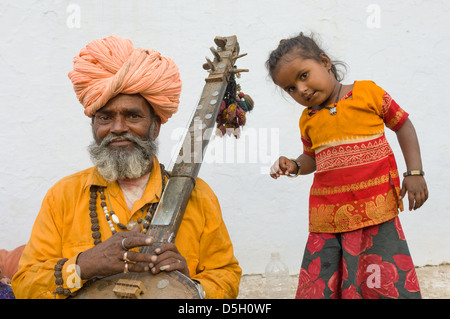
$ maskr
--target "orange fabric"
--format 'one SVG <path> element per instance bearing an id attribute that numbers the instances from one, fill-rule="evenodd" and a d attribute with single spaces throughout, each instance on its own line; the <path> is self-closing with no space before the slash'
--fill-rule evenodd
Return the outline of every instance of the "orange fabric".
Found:
<path id="1" fill-rule="evenodd" d="M 33 228 L 30 240 L 25 249 L 19 265 L 19 270 L 11 281 L 16 298 L 55 298 L 54 292 L 56 288 L 54 273 L 54 266 L 60 258 L 69 258 L 62 271 L 65 288 L 75 291 L 80 287 L 69 287 L 70 283 L 84 284 L 77 275 L 74 267 L 78 254 L 94 246 L 93 241 L 89 213 L 90 185 L 106 186 L 106 194 L 115 213 L 123 223 L 143 217 L 141 209 L 148 203 L 159 201 L 161 194 L 161 173 L 159 164 L 155 156 L 154 163 L 149 182 L 141 199 L 135 202 L 131 212 L 128 208 L 122 192 L 117 182 L 108 183 L 100 176 L 95 168 L 88 169 L 62 179 L 50 189 L 45 198 Z M 221 214 L 219 203 L 214 193 L 204 181 L 198 178 L 188 204 L 176 238 L 175 244 L 182 255 L 186 258 L 192 279 L 201 283 L 206 293 L 206 298 L 236 298 L 238 293 L 241 271 L 233 252 L 233 247 Z M 103 242 L 112 235 L 104 215 L 99 214 L 101 238 Z M 102 213 L 99 202 L 96 210 Z M 65 298 L 57 294 L 56 298 Z"/>
<path id="2" fill-rule="evenodd" d="M 336 233 L 350 231 L 384 222 L 396 216 L 403 207 L 399 200 L 400 182 L 393 152 L 384 134 L 384 125 L 395 131 L 400 128 L 408 116 L 385 91 L 371 81 L 359 81 L 354 84 L 351 96 L 338 102 L 336 115 L 331 115 L 326 108 L 312 115 L 305 109 L 300 119 L 300 127 L 305 154 L 314 157 L 316 161 L 316 171 L 311 189 L 309 206 L 310 232 Z"/>
<path id="3" fill-rule="evenodd" d="M 0 280 L 4 276 L 10 279 L 12 278 L 17 271 L 18 270 L 18 266 L 19 260 L 22 254 L 25 245 L 22 245 L 10 251 L 3 249 L 0 250 L 0 268 L 2 273 L 0 273 Z"/>
<path id="4" fill-rule="evenodd" d="M 140 94 L 150 103 L 161 120 L 163 124 L 177 111 L 181 92 L 181 81 L 177 66 L 171 58 L 164 57 L 158 52 L 154 50 L 146 50 L 133 47 L 133 43 L 129 40 L 114 35 L 103 39 L 97 39 L 89 43 L 73 60 L 73 69 L 68 75 L 74 86 L 74 90 L 80 102 L 85 107 L 85 114 L 91 117 L 112 98 L 121 93 L 126 94 Z"/>

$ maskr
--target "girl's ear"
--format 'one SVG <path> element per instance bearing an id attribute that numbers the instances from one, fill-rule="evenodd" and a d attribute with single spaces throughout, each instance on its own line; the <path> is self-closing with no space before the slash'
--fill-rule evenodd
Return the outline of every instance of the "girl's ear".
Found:
<path id="1" fill-rule="evenodd" d="M 320 61 L 324 66 L 325 67 L 328 69 L 330 69 L 332 65 L 331 59 L 324 53 L 321 53 L 320 56 Z"/>

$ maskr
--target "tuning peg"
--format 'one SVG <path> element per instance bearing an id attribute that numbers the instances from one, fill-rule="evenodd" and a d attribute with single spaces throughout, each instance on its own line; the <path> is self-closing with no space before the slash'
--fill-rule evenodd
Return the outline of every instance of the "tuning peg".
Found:
<path id="1" fill-rule="evenodd" d="M 223 50 L 225 49 L 225 46 L 227 42 L 227 39 L 223 37 L 217 36 L 214 40 L 215 44 Z"/>
<path id="2" fill-rule="evenodd" d="M 234 73 L 249 72 L 249 69 L 234 69 L 233 68 L 232 73 Z"/>
<path id="3" fill-rule="evenodd" d="M 210 50 L 213 54 L 217 60 L 217 61 L 221 61 L 221 57 L 218 51 L 213 47 L 211 47 Z"/>
<path id="4" fill-rule="evenodd" d="M 249 72 L 249 70 L 247 69 L 233 69 L 231 72 L 238 78 L 240 78 L 240 73 L 243 72 Z"/>
<path id="5" fill-rule="evenodd" d="M 235 56 L 232 57 L 233 60 L 236 60 L 247 55 L 247 53 L 243 53 L 245 54 L 242 54 Z"/>
<path id="6" fill-rule="evenodd" d="M 206 59 L 207 63 L 203 64 L 203 69 L 207 70 L 211 70 L 214 71 L 215 69 L 214 65 L 213 64 L 209 58 L 207 56 Z"/>

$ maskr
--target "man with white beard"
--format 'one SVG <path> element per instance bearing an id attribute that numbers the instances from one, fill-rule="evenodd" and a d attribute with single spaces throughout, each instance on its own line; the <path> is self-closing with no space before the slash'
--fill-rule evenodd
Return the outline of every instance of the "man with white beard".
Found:
<path id="1" fill-rule="evenodd" d="M 214 193 L 202 179 L 197 178 L 174 243 L 161 244 L 152 254 L 141 253 L 134 248 L 152 245 L 154 239 L 146 233 L 165 186 L 170 175 L 157 160 L 157 139 L 161 127 L 177 109 L 181 90 L 178 69 L 171 59 L 162 57 L 157 51 L 134 49 L 130 41 L 116 36 L 91 41 L 74 60 L 74 70 L 69 73 L 77 96 L 85 109 L 85 114 L 91 118 L 94 140 L 89 147 L 89 153 L 95 166 L 61 179 L 48 191 L 34 225 L 30 239 L 21 258 L 18 271 L 12 280 L 12 285 L 16 298 L 66 298 L 81 288 L 91 278 L 111 275 L 123 272 L 150 272 L 156 275 L 160 272 L 177 270 L 193 280 L 203 289 L 206 298 L 237 298 L 241 269 L 234 255 L 231 241 L 222 217 L 219 203 Z"/>

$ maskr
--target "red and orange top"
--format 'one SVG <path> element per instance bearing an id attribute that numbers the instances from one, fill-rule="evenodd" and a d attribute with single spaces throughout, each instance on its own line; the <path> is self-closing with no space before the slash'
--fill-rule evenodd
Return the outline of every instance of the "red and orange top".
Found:
<path id="1" fill-rule="evenodd" d="M 408 114 L 394 101 L 388 93 L 371 81 L 356 81 L 351 92 L 337 103 L 337 112 L 334 116 L 325 108 L 313 114 L 308 108 L 304 110 L 299 121 L 304 153 L 316 159 L 316 171 L 310 193 L 309 208 L 309 232 L 333 233 L 350 231 L 384 222 L 396 216 L 403 206 L 399 199 L 400 181 L 394 154 L 386 138 L 384 128 L 385 126 L 394 131 L 398 130 L 408 118 Z"/>

